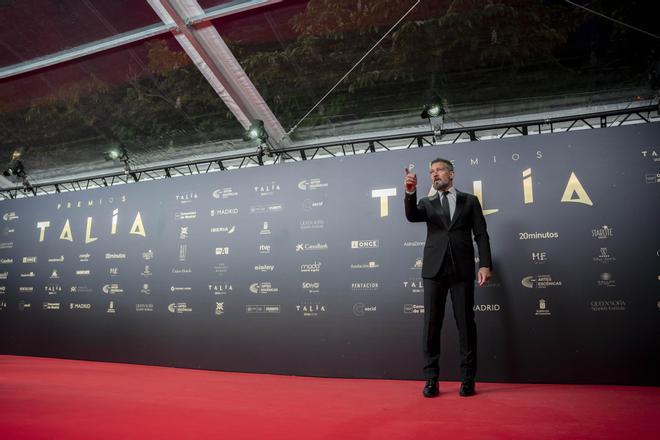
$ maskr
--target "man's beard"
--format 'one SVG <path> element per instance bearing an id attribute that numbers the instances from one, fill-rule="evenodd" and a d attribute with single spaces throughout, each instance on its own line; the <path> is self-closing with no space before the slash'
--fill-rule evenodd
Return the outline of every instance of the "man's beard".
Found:
<path id="1" fill-rule="evenodd" d="M 446 182 L 446 183 L 439 180 L 433 182 L 433 188 L 437 191 L 441 191 L 446 190 L 449 186 L 449 182 Z"/>

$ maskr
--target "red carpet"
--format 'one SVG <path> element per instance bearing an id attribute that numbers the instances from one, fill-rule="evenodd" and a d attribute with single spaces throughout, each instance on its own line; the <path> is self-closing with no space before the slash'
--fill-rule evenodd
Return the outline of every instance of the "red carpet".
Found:
<path id="1" fill-rule="evenodd" d="M 458 397 L 458 383 L 442 383 L 440 397 L 426 400 L 421 394 L 422 382 L 407 381 L 328 379 L 203 371 L 157 367 L 12 356 L 0 356 L 0 439 L 375 439 L 503 439 L 520 438 L 547 439 L 596 439 L 657 438 L 660 425 L 660 390 L 652 387 L 590 386 L 478 383 L 478 395 L 468 398 Z"/>

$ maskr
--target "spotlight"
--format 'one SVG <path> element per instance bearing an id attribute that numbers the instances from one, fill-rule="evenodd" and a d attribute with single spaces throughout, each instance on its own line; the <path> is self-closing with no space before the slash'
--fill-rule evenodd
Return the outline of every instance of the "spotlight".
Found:
<path id="1" fill-rule="evenodd" d="M 128 160 L 128 155 L 127 151 L 124 146 L 116 146 L 109 149 L 104 152 L 104 159 L 108 161 L 115 161 L 119 160 L 126 161 Z"/>
<path id="2" fill-rule="evenodd" d="M 25 170 L 24 166 L 20 160 L 18 161 L 12 162 L 7 169 L 3 171 L 3 175 L 6 176 L 15 176 L 21 178 L 25 176 Z"/>
<path id="3" fill-rule="evenodd" d="M 21 183 L 23 192 L 30 192 L 36 196 L 36 189 L 29 183 L 27 175 L 24 165 L 20 159 L 21 155 L 20 149 L 12 151 L 10 158 L 10 162 L 7 168 L 1 173 L 6 177 L 10 177 L 10 181 L 17 183 Z"/>
<path id="4" fill-rule="evenodd" d="M 119 158 L 120 156 L 120 154 L 118 150 L 108 150 L 110 151 L 106 152 L 107 158 L 109 160 L 115 160 Z"/>
<path id="5" fill-rule="evenodd" d="M 444 116 L 446 112 L 443 105 L 440 100 L 436 103 L 426 105 L 420 115 L 422 119 L 428 119 L 431 125 L 432 131 L 433 129 L 434 136 L 441 136 L 444 123 Z"/>
<path id="6" fill-rule="evenodd" d="M 20 159 L 21 155 L 21 150 L 14 150 L 10 157 L 10 162 L 7 168 L 3 171 L 3 175 L 8 177 L 13 176 L 20 178 L 25 178 L 26 176 L 25 168 Z"/>
<path id="7" fill-rule="evenodd" d="M 118 146 L 115 146 L 109 149 L 104 152 L 104 156 L 105 160 L 110 161 L 119 161 L 123 162 L 124 169 L 124 173 L 126 177 L 131 176 L 135 182 L 139 182 L 139 178 L 135 172 L 131 168 L 129 163 L 129 159 L 130 160 L 127 149 L 123 145 L 119 144 Z M 108 186 L 106 181 L 107 180 L 103 179 L 104 186 Z"/>
<path id="8" fill-rule="evenodd" d="M 244 133 L 243 139 L 247 141 L 254 140 L 260 140 L 262 143 L 268 139 L 268 135 L 264 127 L 264 123 L 262 120 L 256 119 Z"/>
<path id="9" fill-rule="evenodd" d="M 420 116 L 423 119 L 428 119 L 434 117 L 438 117 L 445 114 L 444 106 L 440 103 L 436 103 L 434 104 L 430 104 L 425 106 Z"/>

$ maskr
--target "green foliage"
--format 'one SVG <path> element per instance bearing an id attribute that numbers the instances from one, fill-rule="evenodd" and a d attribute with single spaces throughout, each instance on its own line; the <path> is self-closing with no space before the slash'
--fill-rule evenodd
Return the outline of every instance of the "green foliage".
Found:
<path id="1" fill-rule="evenodd" d="M 423 2 L 390 34 L 302 124 L 307 127 L 385 115 L 415 114 L 432 97 L 440 95 L 448 106 L 471 103 L 481 103 L 603 89 L 614 86 L 644 83 L 650 65 L 657 62 L 657 48 L 629 29 L 608 25 L 563 3 L 522 0 L 439 0 Z M 76 160 L 85 161 L 98 157 L 108 143 L 121 143 L 133 151 L 173 150 L 176 146 L 240 137 L 242 129 L 202 75 L 180 48 L 172 48 L 162 39 L 153 39 L 145 44 L 146 60 L 129 62 L 125 79 L 108 81 L 90 74 L 26 103 L 0 102 L 1 155 L 20 145 L 27 156 L 43 166 L 70 147 L 77 147 Z M 226 42 L 283 126 L 288 129 L 342 77 L 412 5 L 415 1 L 351 0 L 312 0 L 287 23 L 276 23 L 290 39 L 270 43 Z M 649 28 L 656 20 L 652 14 L 644 14 L 641 1 L 619 2 L 608 0 L 599 5 L 623 21 L 633 18 Z M 610 29 L 611 43 L 598 45 L 596 40 L 583 44 L 577 32 L 586 25 Z"/>
<path id="2" fill-rule="evenodd" d="M 505 89 L 491 86 L 489 90 L 457 86 L 456 79 L 466 84 L 475 83 L 484 85 L 509 81 L 535 66 L 556 71 L 560 64 L 554 54 L 578 23 L 566 8 L 550 7 L 539 2 L 522 0 L 478 1 L 424 2 L 381 43 L 325 102 L 324 109 L 337 109 L 334 120 L 354 117 L 357 113 L 366 115 L 422 106 L 427 96 L 439 95 L 454 103 L 506 99 Z M 362 56 L 402 15 L 413 2 L 385 2 L 377 0 L 311 0 L 303 12 L 294 17 L 289 24 L 298 36 L 284 47 L 262 48 L 242 46 L 240 41 L 242 65 L 285 126 L 290 126 L 351 68 Z M 306 125 L 315 125 L 322 119 L 320 114 L 312 114 Z M 380 96 L 389 96 L 389 100 L 383 101 Z"/>

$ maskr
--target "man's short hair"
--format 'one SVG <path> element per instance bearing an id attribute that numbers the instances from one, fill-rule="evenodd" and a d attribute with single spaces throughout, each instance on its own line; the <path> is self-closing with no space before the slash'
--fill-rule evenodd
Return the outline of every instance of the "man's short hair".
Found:
<path id="1" fill-rule="evenodd" d="M 434 163 L 436 163 L 441 162 L 445 164 L 450 171 L 454 171 L 454 165 L 449 160 L 442 158 L 436 158 L 431 161 L 429 165 L 429 168 L 431 168 Z"/>

